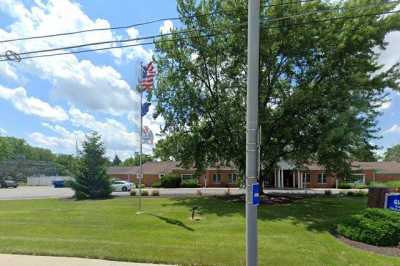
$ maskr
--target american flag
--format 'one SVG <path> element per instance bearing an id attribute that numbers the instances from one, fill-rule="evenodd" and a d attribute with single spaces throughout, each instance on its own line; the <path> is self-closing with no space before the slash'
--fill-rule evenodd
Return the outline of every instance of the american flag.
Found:
<path id="1" fill-rule="evenodd" d="M 153 62 L 150 62 L 150 63 L 143 67 L 143 74 L 141 82 L 142 87 L 148 92 L 149 92 L 152 90 L 154 79 L 156 73 L 154 69 Z"/>

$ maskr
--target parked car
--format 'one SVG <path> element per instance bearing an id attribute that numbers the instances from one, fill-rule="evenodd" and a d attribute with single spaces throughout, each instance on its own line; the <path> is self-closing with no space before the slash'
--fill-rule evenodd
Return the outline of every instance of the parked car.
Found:
<path id="1" fill-rule="evenodd" d="M 55 180 L 51 183 L 53 183 L 54 188 L 64 188 L 65 186 L 65 181 L 63 180 Z"/>
<path id="2" fill-rule="evenodd" d="M 131 191 L 132 188 L 134 188 L 134 184 L 131 183 L 126 181 L 120 180 L 113 180 L 111 186 L 113 191 L 120 191 L 124 192 Z"/>
<path id="3" fill-rule="evenodd" d="M 0 188 L 17 188 L 18 186 L 17 182 L 13 180 L 0 180 Z"/>

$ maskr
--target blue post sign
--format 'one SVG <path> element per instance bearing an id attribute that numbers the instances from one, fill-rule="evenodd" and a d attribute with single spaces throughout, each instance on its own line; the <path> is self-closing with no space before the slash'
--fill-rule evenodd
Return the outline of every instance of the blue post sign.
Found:
<path id="1" fill-rule="evenodd" d="M 387 193 L 385 197 L 385 208 L 395 211 L 400 212 L 400 193 Z"/>
<path id="2" fill-rule="evenodd" d="M 252 196 L 253 194 L 252 199 L 252 204 L 255 206 L 259 206 L 260 200 L 260 187 L 259 183 L 255 183 L 253 184 L 252 185 L 252 193 L 253 191 Z"/>

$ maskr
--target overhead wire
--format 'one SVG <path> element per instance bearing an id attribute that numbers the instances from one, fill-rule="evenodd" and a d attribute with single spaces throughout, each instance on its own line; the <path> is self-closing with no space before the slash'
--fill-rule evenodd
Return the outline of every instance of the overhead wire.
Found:
<path id="1" fill-rule="evenodd" d="M 102 42 L 87 44 L 76 46 L 49 49 L 29 52 L 17 53 L 18 56 L 23 55 L 39 53 L 69 49 L 88 46 L 89 45 L 97 45 L 109 43 L 113 43 L 133 41 L 143 40 L 150 39 L 154 39 L 158 37 L 165 37 L 176 33 L 174 33 L 165 34 L 155 35 L 137 38 L 131 39 Z M 86 49 L 88 50 L 72 51 L 68 51 L 60 53 L 21 57 L 21 60 L 33 58 L 54 56 L 58 55 L 73 54 L 104 50 L 115 49 L 137 46 L 142 45 L 147 45 L 154 44 L 154 41 L 150 42 L 126 45 L 109 47 Z M 302 23 L 296 23 L 286 24 L 287 27 L 293 26 L 297 26 L 306 25 L 313 23 L 332 21 L 340 19 L 353 19 L 361 17 L 399 13 L 399 9 L 398 11 L 389 11 L 377 13 L 372 13 L 362 14 L 355 16 L 345 16 L 333 17 L 325 19 L 319 20 L 315 20 Z M 198 32 L 198 30 L 192 30 L 188 31 L 175 32 L 178 34 L 182 34 L 194 32 Z M 282 20 L 278 18 L 266 20 L 263 22 L 269 22 L 280 21 Z M 266 26 L 263 26 L 263 28 L 267 28 L 282 27 L 279 25 L 270 25 Z M 1 59 L 0 61 L 13 61 L 8 59 Z M 198 37 L 212 37 L 209 35 L 204 35 Z M 165 40 L 157 40 L 159 41 L 169 41 L 167 39 Z M 400 1 L 393 1 L 390 3 L 396 2 L 400 2 Z M 291 17 L 286 17 L 287 20 Z M 170 41 L 178 39 L 171 39 Z M 214 34 L 214 36 L 218 34 Z"/>
<path id="2" fill-rule="evenodd" d="M 207 16 L 215 14 L 217 12 L 208 12 L 210 13 L 197 14 L 189 16 L 172 17 L 157 19 L 152 20 L 144 22 L 121 26 L 109 27 L 97 28 L 75 31 L 60 33 L 24 37 L 10 39 L 0 40 L 0 43 L 13 42 L 27 40 L 39 39 L 56 37 L 63 36 L 79 34 L 89 32 L 103 31 L 114 30 L 127 29 L 152 24 L 159 22 L 169 21 L 176 21 L 184 19 L 189 19 L 203 16 Z M 281 6 L 293 4 L 313 2 L 319 0 L 301 0 L 297 1 L 291 1 L 283 3 L 275 4 L 269 4 L 265 7 Z"/>

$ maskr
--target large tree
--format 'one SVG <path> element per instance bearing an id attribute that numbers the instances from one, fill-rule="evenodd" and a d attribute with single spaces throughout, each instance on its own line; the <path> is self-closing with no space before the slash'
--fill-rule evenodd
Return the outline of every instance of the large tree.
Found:
<path id="1" fill-rule="evenodd" d="M 390 148 L 388 148 L 384 155 L 384 160 L 387 161 L 395 161 L 400 162 L 400 144 L 397 144 Z"/>
<path id="2" fill-rule="evenodd" d="M 135 153 L 135 155 L 134 157 L 130 157 L 123 161 L 122 165 L 126 167 L 131 166 L 139 166 L 140 162 L 140 158 L 139 153 Z M 153 161 L 153 157 L 151 155 L 143 154 L 141 160 L 142 158 L 142 163 L 144 163 Z"/>
<path id="3" fill-rule="evenodd" d="M 369 141 L 376 136 L 376 117 L 379 113 L 378 108 L 383 100 L 385 88 L 398 89 L 399 65 L 387 69 L 378 63 L 378 48 L 384 49 L 388 45 L 384 41 L 386 34 L 400 28 L 399 14 L 377 15 L 394 9 L 395 4 L 388 4 L 383 0 L 353 1 L 266 1 L 262 8 L 260 55 L 259 118 L 261 129 L 261 162 L 265 171 L 269 171 L 281 159 L 291 160 L 300 165 L 313 161 L 318 162 L 334 172 L 349 169 L 349 161 L 374 149 Z M 155 150 L 157 156 L 172 156 L 188 165 L 194 162 L 199 170 L 215 162 L 234 162 L 242 171 L 245 167 L 246 89 L 247 61 L 247 1 L 241 0 L 177 0 L 178 10 L 184 27 L 173 30 L 173 35 L 162 37 L 156 45 L 155 59 L 158 70 L 158 83 L 153 93 L 158 101 L 156 112 L 165 118 L 165 131 L 170 135 L 158 144 Z"/>
<path id="4" fill-rule="evenodd" d="M 107 164 L 107 160 L 105 156 L 105 149 L 104 144 L 101 140 L 101 137 L 98 133 L 94 132 L 86 136 L 86 139 L 83 143 L 76 177 L 72 183 L 72 187 L 75 192 L 75 197 L 78 199 L 91 199 L 108 198 L 112 191 L 110 181 L 106 172 Z"/>

